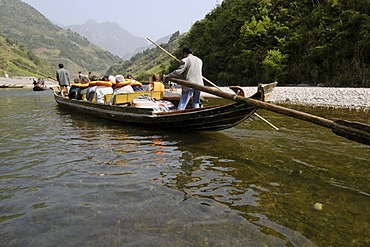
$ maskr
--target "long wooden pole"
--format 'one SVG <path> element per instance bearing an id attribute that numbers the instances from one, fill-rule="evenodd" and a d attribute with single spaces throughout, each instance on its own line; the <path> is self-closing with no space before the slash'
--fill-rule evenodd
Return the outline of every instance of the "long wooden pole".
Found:
<path id="1" fill-rule="evenodd" d="M 278 131 L 280 129 L 274 125 L 270 122 L 255 112 L 254 113 L 255 117 L 256 116 L 263 121 L 269 125 L 273 128 Z"/>
<path id="2" fill-rule="evenodd" d="M 57 80 L 51 77 L 41 73 L 41 72 L 35 70 L 29 67 L 22 64 L 20 64 L 14 61 L 11 62 L 19 66 L 21 66 L 27 69 L 32 72 L 33 72 L 38 75 L 40 75 L 44 77 L 52 80 L 56 82 L 57 82 Z"/>
<path id="3" fill-rule="evenodd" d="M 346 122 L 350 124 L 344 124 L 345 121 L 341 120 L 335 121 L 327 119 L 292 109 L 287 108 L 269 103 L 250 98 L 240 96 L 218 90 L 211 87 L 207 87 L 199 84 L 193 83 L 188 81 L 175 78 L 171 78 L 171 80 L 181 85 L 212 94 L 220 97 L 238 102 L 240 102 L 270 111 L 288 116 L 306 121 L 325 127 L 332 129 L 337 135 L 343 136 L 349 139 L 357 141 L 365 144 L 370 145 L 370 126 L 365 124 Z"/>
<path id="4" fill-rule="evenodd" d="M 169 52 L 156 43 L 156 42 L 149 38 L 147 38 L 148 40 L 164 52 L 170 56 L 177 61 L 180 62 L 180 60 Z"/>
<path id="5" fill-rule="evenodd" d="M 148 40 L 164 52 L 177 61 L 180 62 L 180 60 L 173 55 L 162 47 L 156 43 L 156 42 L 149 38 L 147 38 Z M 253 114 L 269 125 L 276 130 L 279 130 L 279 128 L 278 128 L 271 123 L 267 120 L 258 114 L 256 113 Z M 222 91 L 220 87 L 219 87 L 211 81 L 203 76 L 202 77 L 203 81 L 204 80 L 219 90 Z"/>
<path id="6" fill-rule="evenodd" d="M 180 60 L 173 55 L 162 47 L 156 43 L 156 42 L 149 38 L 147 38 L 148 40 L 160 49 L 170 56 L 177 61 L 180 62 Z M 207 81 L 210 84 L 215 87 L 219 90 L 221 90 L 221 88 L 220 88 L 211 81 L 206 78 L 202 76 L 203 80 Z"/>

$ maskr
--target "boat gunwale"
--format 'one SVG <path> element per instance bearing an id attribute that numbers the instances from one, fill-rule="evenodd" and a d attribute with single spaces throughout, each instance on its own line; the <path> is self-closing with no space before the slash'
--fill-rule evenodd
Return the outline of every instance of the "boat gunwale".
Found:
<path id="1" fill-rule="evenodd" d="M 237 125 L 254 114 L 258 107 L 238 102 L 234 102 L 223 105 L 213 105 L 200 108 L 185 109 L 180 111 L 160 112 L 147 108 L 139 108 L 130 106 L 126 104 L 124 106 L 120 105 L 110 105 L 97 103 L 84 100 L 70 99 L 57 94 L 59 93 L 54 90 L 54 97 L 59 106 L 75 109 L 86 114 L 121 122 L 121 123 L 172 129 L 185 129 L 197 131 L 216 131 L 230 128 Z M 265 91 L 259 87 L 256 93 L 248 97 L 264 101 L 265 97 Z"/>

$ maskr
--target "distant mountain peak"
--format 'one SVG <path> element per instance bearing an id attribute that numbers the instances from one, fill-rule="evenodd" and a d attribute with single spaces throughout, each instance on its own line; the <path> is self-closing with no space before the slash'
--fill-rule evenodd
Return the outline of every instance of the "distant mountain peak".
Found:
<path id="1" fill-rule="evenodd" d="M 33 53 L 37 56 L 44 57 L 47 62 L 54 66 L 61 62 L 65 64 L 73 75 L 73 71 L 78 71 L 82 67 L 86 67 L 90 70 L 102 73 L 112 64 L 121 62 L 122 60 L 105 50 L 104 50 L 93 44 L 85 38 L 72 31 L 67 28 L 64 29 L 54 24 L 34 8 L 20 0 L 0 0 L 0 31 L 3 36 L 16 43 Z M 32 59 L 36 58 L 32 55 L 28 55 Z"/>
<path id="2" fill-rule="evenodd" d="M 136 49 L 143 47 L 148 46 L 148 43 L 146 39 L 141 37 L 137 37 L 127 31 L 118 24 L 114 22 L 107 21 L 105 22 L 99 23 L 92 19 L 91 19 L 82 25 L 74 25 L 68 26 L 71 30 L 78 33 L 82 36 L 86 38 L 91 42 L 100 47 L 124 59 L 128 59 L 134 54 Z"/>
<path id="3" fill-rule="evenodd" d="M 91 19 L 87 21 L 83 24 L 83 26 L 96 25 L 98 24 L 96 20 L 92 19 Z"/>

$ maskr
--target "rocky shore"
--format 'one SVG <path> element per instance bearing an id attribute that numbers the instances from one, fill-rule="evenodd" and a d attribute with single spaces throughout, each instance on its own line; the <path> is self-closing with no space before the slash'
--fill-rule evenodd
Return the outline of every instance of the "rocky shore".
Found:
<path id="1" fill-rule="evenodd" d="M 271 95 L 271 100 L 272 102 L 293 104 L 323 106 L 338 108 L 344 108 L 369 111 L 370 109 L 370 88 L 339 88 L 317 87 L 277 87 Z"/>
<path id="2" fill-rule="evenodd" d="M 0 77 L 0 88 L 24 88 L 29 89 L 33 88 L 33 84 L 32 84 L 34 79 L 36 80 L 39 78 L 31 77 L 18 77 L 10 78 Z M 57 82 L 49 80 L 44 80 L 46 81 L 46 85 L 52 87 L 57 85 Z"/>
<path id="3" fill-rule="evenodd" d="M 370 109 L 370 88 L 349 88 L 315 87 L 281 87 L 277 86 L 271 94 L 269 101 L 273 103 L 280 103 L 298 105 L 307 105 L 328 107 L 337 108 L 344 108 L 356 110 L 362 110 L 368 112 Z M 8 78 L 0 77 L 0 87 L 15 87 L 32 88 L 32 83 L 34 78 L 30 77 Z M 246 96 L 254 94 L 258 88 L 255 87 L 243 87 Z M 46 81 L 46 85 L 52 87 L 57 85 L 57 83 L 53 81 Z M 233 93 L 230 89 L 226 87 L 222 87 L 223 91 Z M 215 96 L 205 93 L 203 97 L 213 97 Z M 181 93 L 181 89 L 177 88 L 177 92 Z"/>
<path id="4" fill-rule="evenodd" d="M 296 105 L 318 106 L 336 108 L 344 108 L 353 110 L 370 111 L 370 88 L 346 88 L 312 87 L 281 87 L 277 86 L 271 94 L 268 101 L 274 103 L 280 103 Z M 256 87 L 242 87 L 247 96 L 253 95 L 256 91 Z M 223 87 L 222 91 L 233 93 L 230 89 Z M 204 97 L 212 97 L 208 94 L 205 94 Z"/>

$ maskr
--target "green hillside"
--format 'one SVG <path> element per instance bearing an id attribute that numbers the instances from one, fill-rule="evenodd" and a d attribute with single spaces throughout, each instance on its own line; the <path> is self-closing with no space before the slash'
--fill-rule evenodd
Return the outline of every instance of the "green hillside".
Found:
<path id="1" fill-rule="evenodd" d="M 204 76 L 219 85 L 255 85 L 260 82 L 278 81 L 280 85 L 305 84 L 316 85 L 352 87 L 370 87 L 370 0 L 347 1 L 339 0 L 305 0 L 299 1 L 279 0 L 223 0 L 221 4 L 208 14 L 203 20 L 197 21 L 185 35 L 174 34 L 170 42 L 162 46 L 179 58 L 182 58 L 181 49 L 184 45 L 189 45 L 193 48 L 194 54 L 202 58 Z M 132 74 L 142 81 L 147 81 L 152 73 L 166 74 L 179 64 L 157 48 L 149 49 L 138 54 L 128 61 L 123 61 L 119 58 L 97 47 L 74 32 L 60 28 L 53 24 L 33 8 L 19 0 L 0 0 L 0 34 L 17 43 L 26 50 L 31 50 L 24 57 L 34 57 L 31 61 L 35 62 L 36 58 L 44 59 L 55 69 L 58 63 L 63 62 L 74 76 L 79 71 L 91 71 L 97 75 L 108 73 L 115 74 Z M 3 56 L 2 61 L 8 62 L 11 58 Z"/>
<path id="2" fill-rule="evenodd" d="M 98 74 L 103 73 L 111 66 L 122 61 L 119 57 L 115 56 L 108 52 L 103 50 L 92 44 L 85 38 L 70 30 L 65 30 L 53 24 L 46 18 L 31 6 L 19 0 L 0 0 L 0 34 L 17 43 L 29 50 L 39 57 L 45 59 L 52 67 L 56 68 L 58 63 L 64 63 L 66 68 L 70 70 L 72 74 L 76 75 L 78 71 L 91 71 Z M 54 77 L 54 74 L 49 75 Z"/>
<path id="3" fill-rule="evenodd" d="M 181 48 L 186 45 L 191 46 L 195 55 L 199 56 L 204 61 L 203 75 L 207 78 L 219 85 L 256 85 L 260 82 L 278 81 L 280 85 L 290 85 L 303 84 L 348 87 L 370 87 L 370 0 L 347 1 L 335 0 L 305 0 L 299 1 L 279 0 L 223 0 L 221 4 L 212 11 L 202 20 L 196 22 L 191 28 L 189 32 L 165 46 L 170 52 L 181 58 Z M 171 71 L 179 64 L 155 47 L 139 54 L 130 60 L 112 68 L 110 72 L 131 73 L 136 74 L 141 78 L 146 78 L 153 72 L 161 73 Z"/>
<path id="4" fill-rule="evenodd" d="M 191 44 L 195 53 L 204 60 L 204 72 L 207 78 L 221 85 L 233 84 L 248 85 L 255 85 L 259 82 L 279 81 L 280 85 L 305 83 L 313 85 L 366 87 L 370 87 L 370 0 L 347 1 L 341 0 L 304 0 L 300 1 L 280 0 L 223 0 L 222 4 L 207 15 L 205 19 L 195 23 L 188 34 L 183 40 L 181 44 Z"/>
<path id="5" fill-rule="evenodd" d="M 25 76 L 46 77 L 54 73 L 55 69 L 50 66 L 45 60 L 41 59 L 28 50 L 26 50 L 17 44 L 2 36 L 0 36 L 0 75 L 1 77 L 7 74 L 12 77 L 13 76 Z"/>

